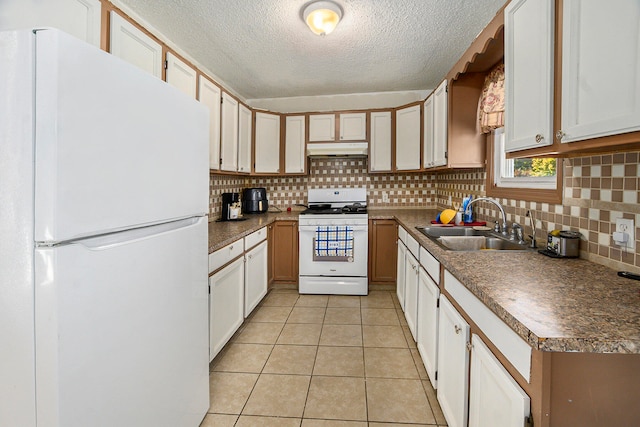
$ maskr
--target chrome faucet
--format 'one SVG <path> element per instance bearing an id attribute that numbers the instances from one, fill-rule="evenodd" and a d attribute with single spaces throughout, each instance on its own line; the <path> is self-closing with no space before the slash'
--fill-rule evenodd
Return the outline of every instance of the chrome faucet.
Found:
<path id="1" fill-rule="evenodd" d="M 531 243 L 530 247 L 532 248 L 536 248 L 537 247 L 536 240 L 536 220 L 533 212 L 527 209 L 526 216 L 530 218 L 532 233 L 529 237 L 531 237 Z"/>
<path id="2" fill-rule="evenodd" d="M 511 229 L 510 240 L 515 240 L 519 244 L 523 244 L 525 243 L 523 234 L 523 230 L 522 226 L 518 223 L 514 222 Z"/>
<path id="3" fill-rule="evenodd" d="M 508 235 L 507 226 L 506 215 L 504 210 L 500 203 L 496 200 L 491 198 L 485 197 L 479 197 L 481 198 L 472 199 L 467 206 L 465 213 L 470 213 L 470 208 L 473 203 L 480 201 L 486 201 L 492 203 L 497 206 L 500 211 L 502 219 L 501 229 L 500 231 L 504 236 Z"/>

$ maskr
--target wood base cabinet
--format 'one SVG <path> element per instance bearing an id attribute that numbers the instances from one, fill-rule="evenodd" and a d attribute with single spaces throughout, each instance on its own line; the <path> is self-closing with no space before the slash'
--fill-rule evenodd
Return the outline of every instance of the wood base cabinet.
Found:
<path id="1" fill-rule="evenodd" d="M 397 253 L 396 249 L 397 231 L 397 226 L 395 220 L 369 220 L 369 283 L 380 285 L 395 285 L 396 279 L 396 261 Z"/>
<path id="2" fill-rule="evenodd" d="M 272 243 L 269 250 L 270 256 L 269 263 L 271 267 L 272 283 L 289 284 L 297 284 L 298 280 L 298 221 L 277 221 L 270 225 Z"/>
<path id="3" fill-rule="evenodd" d="M 210 362 L 216 356 L 244 321 L 244 258 L 240 257 L 210 277 L 209 282 L 210 293 L 209 300 Z"/>

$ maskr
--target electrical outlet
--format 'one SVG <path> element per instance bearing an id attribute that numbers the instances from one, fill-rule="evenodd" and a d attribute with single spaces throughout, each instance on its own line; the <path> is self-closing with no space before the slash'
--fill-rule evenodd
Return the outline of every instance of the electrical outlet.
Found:
<path id="1" fill-rule="evenodd" d="M 384 191 L 382 193 L 382 199 L 383 203 L 389 203 L 389 196 L 388 192 Z"/>
<path id="2" fill-rule="evenodd" d="M 635 250 L 635 231 L 634 220 L 632 219 L 616 218 L 616 232 L 620 233 L 624 233 L 628 234 L 627 243 L 618 244 L 627 251 L 631 251 Z"/>

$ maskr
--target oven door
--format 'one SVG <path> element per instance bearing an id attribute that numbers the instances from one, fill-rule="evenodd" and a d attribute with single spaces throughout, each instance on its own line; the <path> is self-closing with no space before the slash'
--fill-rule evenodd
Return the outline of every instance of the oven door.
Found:
<path id="1" fill-rule="evenodd" d="M 348 277 L 366 277 L 368 261 L 368 225 L 348 225 L 351 234 L 347 234 L 348 242 L 344 242 L 345 238 L 344 234 L 336 240 L 327 232 L 328 226 L 310 225 L 299 225 L 299 276 L 325 276 Z"/>

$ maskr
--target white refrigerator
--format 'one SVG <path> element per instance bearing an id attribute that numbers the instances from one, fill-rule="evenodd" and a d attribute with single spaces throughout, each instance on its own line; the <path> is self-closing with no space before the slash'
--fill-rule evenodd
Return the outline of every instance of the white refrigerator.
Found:
<path id="1" fill-rule="evenodd" d="M 208 164 L 208 117 L 206 108 L 165 83 L 96 48 L 54 29 L 0 33 L 0 427 L 198 426 L 209 406 L 208 355 L 207 221 L 209 173 Z"/>

